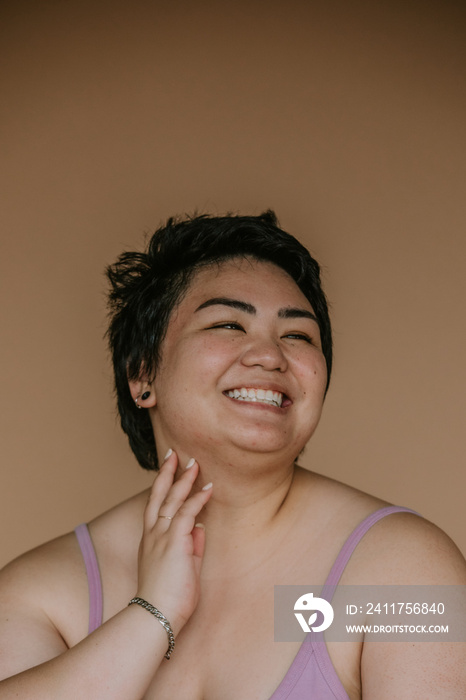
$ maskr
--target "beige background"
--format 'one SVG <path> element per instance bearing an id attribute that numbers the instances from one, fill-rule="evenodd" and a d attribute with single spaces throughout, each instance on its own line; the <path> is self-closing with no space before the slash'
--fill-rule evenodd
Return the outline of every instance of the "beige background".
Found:
<path id="1" fill-rule="evenodd" d="M 464 447 L 465 433 L 465 162 L 465 15 L 460 2 L 317 2 L 237 0 L 233 2 L 118 2 L 7 0 L 1 6 L 2 233 L 1 274 L 1 425 L 0 563 L 45 540 L 66 531 L 147 485 L 151 480 L 137 466 L 116 423 L 105 344 L 104 267 L 124 248 L 141 247 L 144 235 L 169 215 L 187 211 L 256 213 L 273 206 L 284 227 L 305 242 L 325 268 L 325 284 L 333 307 L 336 353 L 335 372 L 322 423 L 305 456 L 304 464 L 396 503 L 411 506 L 442 526 L 466 552 Z"/>

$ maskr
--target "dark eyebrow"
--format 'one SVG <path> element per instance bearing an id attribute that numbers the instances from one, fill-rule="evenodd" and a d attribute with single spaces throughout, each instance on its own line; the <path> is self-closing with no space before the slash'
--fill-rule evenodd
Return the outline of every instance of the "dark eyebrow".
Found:
<path id="1" fill-rule="evenodd" d="M 221 305 L 236 309 L 252 315 L 256 314 L 256 308 L 251 304 L 238 300 L 225 297 L 216 297 L 203 302 L 196 310 L 196 311 L 216 305 Z M 290 307 L 286 307 L 278 310 L 278 317 L 286 319 L 295 318 L 307 318 L 317 322 L 316 316 L 311 312 L 305 309 Z"/>
<path id="2" fill-rule="evenodd" d="M 240 310 L 246 313 L 251 314 L 255 314 L 256 310 L 254 306 L 248 303 L 242 301 L 224 297 L 216 297 L 208 300 L 200 305 L 196 310 L 196 312 L 202 309 L 215 305 L 221 305 Z"/>
<path id="3" fill-rule="evenodd" d="M 294 318 L 307 318 L 317 322 L 316 316 L 311 312 L 305 309 L 299 308 L 286 307 L 279 310 L 278 314 L 279 318 L 283 318 L 287 319 Z"/>

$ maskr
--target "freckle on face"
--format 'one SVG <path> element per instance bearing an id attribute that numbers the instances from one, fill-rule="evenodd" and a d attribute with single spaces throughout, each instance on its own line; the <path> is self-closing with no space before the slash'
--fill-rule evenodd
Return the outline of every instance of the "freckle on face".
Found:
<path id="1" fill-rule="evenodd" d="M 275 330 L 271 317 L 275 321 L 278 307 L 305 307 L 307 303 L 293 281 L 280 269 L 265 263 L 253 265 L 224 265 L 220 271 L 206 270 L 194 279 L 189 291 L 170 324 L 164 341 L 163 368 L 159 373 L 156 386 L 158 397 L 157 427 L 161 434 L 164 430 L 173 442 L 172 434 L 183 443 L 189 441 L 190 445 L 221 444 L 222 441 L 246 449 L 259 446 L 266 451 L 272 449 L 270 439 L 275 440 L 273 449 L 281 449 L 293 433 L 283 424 L 277 427 L 272 421 L 259 431 L 255 423 L 241 418 L 241 414 L 231 413 L 229 405 L 217 390 L 231 384 L 223 378 L 231 375 L 235 381 L 242 382 L 242 375 L 252 371 L 256 377 L 266 370 L 245 368 L 241 364 L 241 358 L 232 347 L 242 343 L 245 336 L 232 334 L 230 343 L 224 338 L 231 338 L 225 331 L 204 335 L 204 327 L 193 322 L 197 307 L 208 298 L 226 297 L 245 299 L 258 310 L 257 318 L 271 325 L 257 326 L 247 317 L 252 329 L 257 327 Z M 300 387 L 297 395 L 309 402 L 315 394 L 315 402 L 308 406 L 313 413 L 312 423 L 317 423 L 320 409 L 318 392 L 311 388 L 307 391 L 311 377 L 321 374 L 323 383 L 325 372 L 307 362 L 309 349 L 293 345 L 293 366 L 286 381 Z M 300 441 L 309 432 L 310 419 L 306 409 L 296 416 L 293 424 L 295 437 Z"/>

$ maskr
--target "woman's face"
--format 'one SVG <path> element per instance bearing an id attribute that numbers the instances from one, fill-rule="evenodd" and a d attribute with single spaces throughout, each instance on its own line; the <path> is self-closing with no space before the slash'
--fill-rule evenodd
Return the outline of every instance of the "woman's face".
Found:
<path id="1" fill-rule="evenodd" d="M 156 403 L 152 416 L 157 445 L 161 452 L 170 446 L 202 460 L 202 455 L 215 453 L 225 459 L 232 459 L 240 453 L 270 453 L 291 461 L 298 455 L 315 429 L 321 413 L 327 378 L 326 365 L 321 346 L 319 328 L 310 304 L 288 273 L 273 264 L 249 259 L 236 259 L 203 269 L 194 277 L 181 303 L 173 311 L 161 349 L 161 358 L 152 387 Z"/>

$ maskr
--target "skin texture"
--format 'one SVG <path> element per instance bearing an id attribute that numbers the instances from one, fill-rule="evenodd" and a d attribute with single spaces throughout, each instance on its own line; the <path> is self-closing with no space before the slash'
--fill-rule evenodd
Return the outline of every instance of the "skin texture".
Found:
<path id="1" fill-rule="evenodd" d="M 103 627 L 87 638 L 87 584 L 80 554 L 73 533 L 37 549 L 9 565 L 0 576 L 0 678 L 0 700 L 13 697 L 56 698 L 96 697 L 117 700 L 166 700 L 180 697 L 189 700 L 267 700 L 282 680 L 300 645 L 273 642 L 273 585 L 324 581 L 343 542 L 357 524 L 384 503 L 366 494 L 295 466 L 295 460 L 318 425 L 325 391 L 326 369 L 312 308 L 288 274 L 268 263 L 240 260 L 201 270 L 171 317 L 155 379 L 143 376 L 129 385 L 133 397 L 150 413 L 162 466 L 151 491 L 135 497 L 93 520 L 90 527 L 102 575 L 105 607 Z M 464 644 L 328 644 L 330 657 L 351 700 L 401 698 L 460 699 L 466 695 Z M 466 584 L 466 564 L 452 542 L 434 526 L 411 514 L 397 514 L 377 523 L 360 543 L 342 577 L 341 584 Z M 138 606 L 126 606 L 135 594 L 147 599 L 169 618 L 176 636 L 176 648 L 169 662 L 163 660 L 168 641 L 161 625 Z M 279 391 L 286 397 L 281 407 L 237 401 L 226 394 L 240 387 Z"/>
<path id="2" fill-rule="evenodd" d="M 312 434 L 320 418 L 327 376 L 317 321 L 306 318 L 280 318 L 280 311 L 294 309 L 312 313 L 312 307 L 290 277 L 272 264 L 256 263 L 246 260 L 206 269 L 200 272 L 192 284 L 188 295 L 173 314 L 163 345 L 162 360 L 154 381 L 148 406 L 153 405 L 152 417 L 157 444 L 164 448 L 176 445 L 181 457 L 189 458 L 191 449 L 206 473 L 209 462 L 217 466 L 230 461 L 243 461 L 248 454 L 248 464 L 266 465 L 269 472 L 272 454 L 283 472 L 283 464 L 290 466 Z M 271 388 L 286 393 L 292 404 L 280 409 L 262 404 L 239 402 L 226 397 L 224 392 L 235 387 Z M 243 302 L 251 307 L 249 312 L 220 303 L 199 309 L 205 301 L 221 298 Z M 260 269 L 260 285 L 255 277 Z"/>

